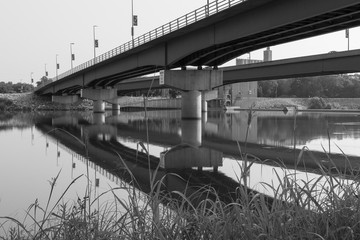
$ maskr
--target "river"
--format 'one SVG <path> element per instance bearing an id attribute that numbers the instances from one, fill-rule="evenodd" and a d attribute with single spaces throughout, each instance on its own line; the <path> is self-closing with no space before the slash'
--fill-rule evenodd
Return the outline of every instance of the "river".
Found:
<path id="1" fill-rule="evenodd" d="M 262 183 L 277 184 L 276 173 L 288 171 L 299 171 L 302 178 L 318 174 L 314 157 L 325 165 L 329 164 L 329 157 L 339 168 L 356 167 L 360 159 L 360 117 L 358 113 L 287 112 L 261 111 L 256 112 L 242 111 L 230 113 L 212 111 L 203 116 L 202 120 L 181 120 L 179 111 L 166 111 L 128 112 L 107 112 L 103 114 L 94 114 L 90 112 L 55 112 L 0 114 L 0 216 L 9 216 L 21 219 L 30 205 L 36 202 L 41 206 L 45 206 L 51 191 L 51 184 L 58 175 L 52 199 L 52 204 L 66 191 L 60 202 L 74 201 L 83 197 L 89 190 L 94 198 L 114 187 L 128 185 L 131 181 L 131 174 L 137 179 L 136 187 L 144 192 L 150 191 L 150 177 L 156 173 L 156 179 L 165 179 L 165 192 L 181 191 L 209 184 L 218 190 L 224 201 L 230 201 L 231 194 L 239 184 L 239 179 L 250 188 L 271 195 Z M 244 179 L 241 170 L 245 168 L 253 162 Z M 113 197 L 110 192 L 101 197 L 109 202 Z M 313 151 L 313 155 L 301 151 L 305 149 Z M 169 172 L 181 177 L 183 182 Z M 78 179 L 66 190 L 72 181 Z M 349 156 L 347 161 L 343 153 Z"/>

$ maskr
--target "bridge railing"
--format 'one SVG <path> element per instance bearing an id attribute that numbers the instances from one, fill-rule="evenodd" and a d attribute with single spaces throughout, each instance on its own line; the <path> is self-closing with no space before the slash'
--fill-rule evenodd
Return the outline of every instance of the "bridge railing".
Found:
<path id="1" fill-rule="evenodd" d="M 117 47 L 94 58 L 80 65 L 51 79 L 54 81 L 58 80 L 80 71 L 96 64 L 102 62 L 146 43 L 190 25 L 231 7 L 246 1 L 248 0 L 216 0 L 187 14 L 174 20 L 140 36 Z"/>

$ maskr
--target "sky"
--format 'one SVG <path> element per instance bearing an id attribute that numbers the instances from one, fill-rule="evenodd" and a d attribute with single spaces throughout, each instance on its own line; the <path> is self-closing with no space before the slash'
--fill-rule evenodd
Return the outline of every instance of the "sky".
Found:
<path id="1" fill-rule="evenodd" d="M 93 26 L 96 25 L 95 34 L 99 42 L 96 54 L 99 55 L 131 40 L 131 0 L 0 0 L 0 81 L 17 83 L 15 82 L 31 83 L 31 76 L 35 82 L 45 75 L 45 68 L 49 73 L 49 77 L 54 77 L 56 73 L 56 54 L 57 61 L 60 65 L 59 74 L 71 69 L 70 50 L 70 43 L 74 43 L 72 50 L 75 55 L 74 67 L 93 58 Z M 139 36 L 188 13 L 206 4 L 208 0 L 133 0 L 134 8 L 134 14 L 138 16 L 138 24 L 135 28 L 135 37 Z M 344 30 L 322 36 L 271 47 L 273 54 L 273 60 L 325 53 L 332 51 L 345 51 L 348 47 Z M 350 49 L 360 49 L 360 27 L 350 29 Z M 263 49 L 249 53 L 252 59 L 263 59 Z M 239 58 L 249 58 L 249 54 L 245 54 Z M 235 61 L 231 61 L 226 65 L 235 65 Z"/>

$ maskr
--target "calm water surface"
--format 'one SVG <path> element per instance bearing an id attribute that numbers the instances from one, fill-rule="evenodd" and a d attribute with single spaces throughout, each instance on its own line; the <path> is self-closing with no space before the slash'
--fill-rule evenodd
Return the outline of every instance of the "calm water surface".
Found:
<path id="1" fill-rule="evenodd" d="M 4 114 L 0 115 L 0 216 L 22 217 L 29 205 L 37 200 L 41 206 L 45 206 L 50 190 L 50 182 L 59 174 L 53 198 L 57 200 L 74 178 L 81 176 L 71 187 L 64 197 L 63 202 L 75 200 L 85 195 L 89 178 L 91 195 L 94 197 L 114 187 L 126 184 L 131 180 L 123 165 L 130 169 L 139 183 L 137 187 L 145 192 L 149 191 L 149 173 L 153 173 L 159 163 L 158 180 L 173 171 L 190 182 L 189 187 L 210 184 L 220 191 L 226 201 L 226 191 L 233 191 L 238 184 L 244 157 L 240 152 L 258 157 L 260 160 L 273 159 L 284 164 L 292 171 L 300 150 L 306 147 L 314 152 L 318 159 L 325 162 L 324 151 L 330 154 L 340 165 L 344 164 L 344 157 L 336 154 L 343 152 L 352 156 L 351 164 L 356 165 L 360 156 L 360 116 L 356 113 L 308 113 L 256 112 L 250 115 L 245 111 L 233 113 L 210 112 L 200 120 L 180 120 L 180 111 L 149 111 L 146 122 L 144 112 L 129 112 L 97 114 L 82 112 L 53 112 L 36 114 L 32 113 Z M 252 188 L 263 191 L 261 182 L 276 183 L 274 171 L 283 172 L 270 162 L 263 164 L 258 162 L 251 167 L 247 184 Z M 187 184 L 173 177 L 166 177 L 166 191 L 183 190 Z M 310 172 L 314 172 L 314 165 L 304 153 L 303 165 Z M 112 199 L 110 194 L 101 198 L 105 201 Z M 309 173 L 302 176 L 309 177 L 317 173 Z M 126 199 L 126 193 L 121 193 L 122 197 Z M 149 151 L 150 158 L 146 157 Z"/>

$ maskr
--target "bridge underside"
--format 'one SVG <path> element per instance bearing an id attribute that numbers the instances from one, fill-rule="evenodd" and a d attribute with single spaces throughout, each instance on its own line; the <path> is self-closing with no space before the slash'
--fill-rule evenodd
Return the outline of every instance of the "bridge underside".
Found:
<path id="1" fill-rule="evenodd" d="M 106 88 L 113 87 L 124 80 L 153 73 L 165 69 L 170 69 L 187 66 L 209 66 L 216 67 L 240 55 L 262 48 L 301 39 L 332 32 L 360 25 L 360 3 L 355 0 L 319 0 L 315 1 L 311 0 L 294 1 L 284 0 L 264 0 L 254 1 L 248 0 L 229 9 L 164 36 L 137 47 L 117 56 L 66 77 L 37 90 L 38 94 L 51 94 L 74 93 L 81 88 L 96 87 Z"/>
<path id="2" fill-rule="evenodd" d="M 347 28 L 355 27 L 360 25 L 360 3 L 355 5 L 350 6 L 303 19 L 270 28 L 267 30 L 245 36 L 232 41 L 212 46 L 198 51 L 180 60 L 180 65 L 184 66 L 188 65 L 201 66 L 199 65 L 218 66 L 240 55 L 262 48 L 311 37 L 333 32 Z M 283 18 L 296 12 L 296 9 L 288 10 L 279 7 L 279 10 L 272 9 L 278 13 L 273 15 L 283 15 Z M 256 14 L 260 16 L 266 16 L 269 10 L 267 8 L 263 8 Z M 253 25 L 240 24 L 239 28 L 248 30 L 249 32 Z M 267 24 L 270 19 L 260 17 Z M 297 6 L 292 3 L 292 8 Z M 300 3 L 305 5 L 307 3 Z"/>
<path id="3" fill-rule="evenodd" d="M 352 50 L 350 51 L 339 52 L 303 57 L 266 62 L 228 67 L 221 68 L 223 71 L 223 84 L 225 85 L 239 82 L 243 82 L 267 80 L 275 80 L 288 78 L 305 77 L 327 75 L 353 73 L 360 72 L 360 50 Z M 118 88 L 118 95 L 124 95 L 139 90 L 143 90 L 164 88 L 164 86 L 159 84 L 159 79 L 158 75 L 153 77 L 141 77 L 122 81 L 113 87 Z"/>

